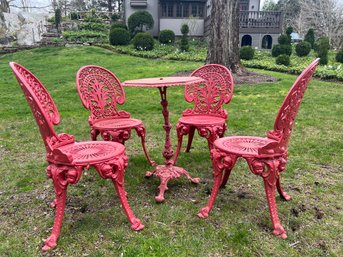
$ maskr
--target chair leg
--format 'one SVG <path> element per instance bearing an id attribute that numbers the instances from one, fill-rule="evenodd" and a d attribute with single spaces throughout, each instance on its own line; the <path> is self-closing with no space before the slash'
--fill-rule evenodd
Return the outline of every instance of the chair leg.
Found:
<path id="1" fill-rule="evenodd" d="M 225 155 L 220 153 L 218 150 L 214 149 L 212 150 L 211 151 L 211 156 L 214 172 L 213 176 L 214 180 L 212 189 L 210 197 L 208 201 L 207 205 L 198 212 L 197 216 L 201 218 L 207 218 L 209 214 L 210 210 L 211 211 L 216 198 L 219 190 L 219 188 L 222 182 L 223 172 L 226 166 L 222 165 L 222 161 Z"/>
<path id="2" fill-rule="evenodd" d="M 221 183 L 220 188 L 224 188 L 227 183 L 228 180 L 231 172 L 231 169 L 225 169 Z"/>
<path id="3" fill-rule="evenodd" d="M 276 188 L 277 180 L 279 176 L 279 169 L 278 171 L 279 163 L 279 159 L 247 159 L 248 163 L 251 170 L 254 174 L 262 176 L 264 183 L 265 191 L 269 209 L 271 219 L 273 226 L 273 234 L 279 237 L 284 238 L 288 238 L 285 230 L 281 224 L 279 218 L 276 205 L 275 196 L 275 192 Z"/>
<path id="4" fill-rule="evenodd" d="M 280 174 L 278 178 L 277 177 L 276 185 L 278 192 L 281 198 L 282 198 L 287 201 L 290 201 L 292 199 L 290 195 L 288 195 L 288 193 L 284 191 L 283 190 L 281 184 L 280 177 L 281 179 Z"/>
<path id="5" fill-rule="evenodd" d="M 124 179 L 121 180 L 121 181 L 117 179 L 112 179 L 112 181 L 114 185 L 120 199 L 121 204 L 128 219 L 131 224 L 131 229 L 135 230 L 136 231 L 142 230 L 144 227 L 144 226 L 139 219 L 135 217 L 130 207 L 127 199 L 126 192 L 124 188 Z"/>
<path id="6" fill-rule="evenodd" d="M 179 154 L 181 150 L 182 144 L 183 136 L 188 134 L 190 129 L 190 127 L 185 125 L 181 123 L 177 123 L 176 128 L 177 135 L 178 139 L 178 143 L 176 151 L 174 155 L 173 162 L 171 163 L 175 164 L 177 161 Z"/>
<path id="7" fill-rule="evenodd" d="M 219 138 L 223 138 L 225 134 L 225 132 L 227 129 L 227 125 L 228 124 L 224 123 L 222 128 L 222 132 L 221 130 L 220 133 L 218 135 Z"/>
<path id="8" fill-rule="evenodd" d="M 208 201 L 207 205 L 198 212 L 197 216 L 201 218 L 207 218 L 209 214 L 213 207 L 213 205 L 217 196 L 222 179 L 222 175 L 223 169 L 220 170 L 216 172 L 217 174 L 215 175 L 212 189 L 210 197 Z"/>
<path id="9" fill-rule="evenodd" d="M 287 238 L 287 235 L 285 230 L 282 226 L 279 219 L 276 205 L 275 196 L 275 185 L 271 185 L 269 180 L 268 178 L 264 178 L 264 182 L 266 195 L 268 203 L 270 214 L 274 229 L 272 233 L 277 236 L 283 238 Z"/>
<path id="10" fill-rule="evenodd" d="M 238 156 L 233 154 L 226 154 L 226 155 L 223 160 L 223 163 L 225 168 L 221 183 L 220 188 L 224 188 L 228 180 L 231 173 L 232 168 L 235 166 Z"/>
<path id="11" fill-rule="evenodd" d="M 142 125 L 143 126 L 135 127 L 135 128 L 137 135 L 141 138 L 141 142 L 144 153 L 146 157 L 146 158 L 150 164 L 151 166 L 155 166 L 156 164 L 156 162 L 152 160 L 151 159 L 148 154 L 145 143 L 145 139 L 146 131 L 144 126 Z"/>
<path id="12" fill-rule="evenodd" d="M 51 235 L 44 241 L 44 245 L 42 249 L 43 251 L 47 251 L 57 246 L 57 241 L 60 234 L 64 213 L 66 200 L 67 191 L 67 187 L 69 183 L 76 183 L 79 179 L 82 172 L 82 168 L 77 168 L 65 166 L 50 164 L 47 169 L 47 173 L 48 177 L 52 178 L 54 186 L 56 198 L 53 202 L 55 206 L 51 206 L 56 208 L 55 213 L 54 223 Z"/>
<path id="13" fill-rule="evenodd" d="M 92 141 L 96 141 L 97 139 L 98 134 L 99 136 L 100 131 L 92 128 L 90 133 L 91 135 L 91 139 Z"/>
<path id="14" fill-rule="evenodd" d="M 139 219 L 135 217 L 129 205 L 126 194 L 124 186 L 124 175 L 125 169 L 128 164 L 128 157 L 124 154 L 117 158 L 106 163 L 98 164 L 94 165 L 94 166 L 102 178 L 107 179 L 111 179 L 114 185 L 119 197 L 120 201 L 128 220 L 131 224 L 131 228 L 136 231 L 143 230 L 144 226 Z"/>
<path id="15" fill-rule="evenodd" d="M 189 152 L 191 147 L 195 131 L 196 128 L 193 126 L 191 126 L 189 131 L 188 140 L 187 146 L 185 152 Z"/>

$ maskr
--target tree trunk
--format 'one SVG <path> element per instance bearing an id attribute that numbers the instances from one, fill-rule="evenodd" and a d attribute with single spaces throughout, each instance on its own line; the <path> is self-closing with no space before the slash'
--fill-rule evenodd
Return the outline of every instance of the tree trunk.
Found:
<path id="1" fill-rule="evenodd" d="M 112 4 L 112 0 L 108 0 L 108 12 L 112 14 L 112 9 L 113 11 Z"/>
<path id="2" fill-rule="evenodd" d="M 229 68 L 234 73 L 241 74 L 247 72 L 240 63 L 239 54 L 239 0 L 212 0 L 211 21 L 209 39 L 209 45 L 206 63 L 215 63 L 223 65 Z"/>
<path id="3" fill-rule="evenodd" d="M 10 12 L 9 3 L 7 0 L 0 0 L 0 12 L 4 12 L 8 13 Z"/>

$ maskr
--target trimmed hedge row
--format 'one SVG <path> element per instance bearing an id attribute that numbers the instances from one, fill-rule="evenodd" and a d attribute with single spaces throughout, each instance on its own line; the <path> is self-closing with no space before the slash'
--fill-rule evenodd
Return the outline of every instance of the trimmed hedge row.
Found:
<path id="1" fill-rule="evenodd" d="M 197 61 L 202 63 L 206 60 L 207 48 L 205 47 L 191 47 L 189 52 L 183 52 L 176 50 L 176 47 L 169 45 L 164 45 L 156 44 L 155 50 L 149 51 L 139 51 L 134 49 L 132 45 L 120 46 L 100 45 L 103 47 L 118 53 L 131 55 L 146 58 L 158 58 L 171 60 L 188 61 Z M 304 69 L 315 57 L 311 51 L 310 56 L 301 58 L 294 56 L 291 57 L 291 66 L 277 65 L 269 52 L 263 51 L 255 51 L 255 56 L 253 60 L 241 60 L 242 64 L 247 67 L 293 74 L 300 74 Z M 314 76 L 324 79 L 334 79 L 343 81 L 343 65 L 339 63 L 334 63 L 331 65 L 317 67 L 316 71 Z M 330 60 L 335 57 L 331 56 Z"/>
<path id="2" fill-rule="evenodd" d="M 104 33 L 100 32 L 90 31 L 86 30 L 83 30 L 79 31 L 66 31 L 62 33 L 63 36 L 67 41 L 72 42 L 96 42 L 103 43 L 108 42 L 108 35 Z"/>
<path id="3" fill-rule="evenodd" d="M 242 63 L 245 67 L 252 68 L 262 69 L 267 70 L 280 72 L 299 75 L 306 67 L 309 63 L 305 64 L 289 66 L 282 65 L 278 65 L 273 62 L 274 63 L 266 63 L 262 60 L 254 60 L 256 59 L 249 61 L 244 61 L 243 59 Z M 316 69 L 314 76 L 323 79 L 336 79 L 342 81 L 343 81 L 343 65 L 339 65 L 341 66 L 318 66 Z"/>
<path id="4" fill-rule="evenodd" d="M 106 24 L 101 23 L 87 22 L 80 22 L 78 26 L 80 30 L 90 30 L 99 32 L 103 32 L 107 33 L 109 30 L 110 26 Z"/>

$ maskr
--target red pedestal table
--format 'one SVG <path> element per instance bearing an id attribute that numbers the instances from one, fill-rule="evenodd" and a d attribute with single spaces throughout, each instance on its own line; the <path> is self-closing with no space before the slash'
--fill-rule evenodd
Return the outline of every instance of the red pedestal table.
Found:
<path id="1" fill-rule="evenodd" d="M 167 184 L 169 180 L 180 177 L 181 175 L 185 175 L 191 182 L 198 184 L 201 180 L 198 178 L 192 178 L 186 170 L 180 167 L 174 166 L 172 159 L 174 153 L 171 145 L 170 136 L 170 131 L 172 127 L 169 121 L 169 116 L 167 96 L 167 88 L 170 87 L 177 86 L 196 85 L 202 83 L 206 83 L 204 79 L 196 77 L 162 77 L 160 78 L 149 78 L 133 80 L 129 80 L 122 83 L 123 86 L 130 87 L 139 87 L 158 88 L 161 96 L 162 113 L 164 117 L 164 123 L 163 127 L 166 132 L 165 144 L 163 152 L 163 155 L 165 159 L 165 164 L 156 166 L 155 170 L 152 172 L 147 172 L 146 175 L 148 177 L 154 175 L 159 178 L 161 182 L 159 187 L 160 193 L 154 198 L 158 202 L 164 202 L 164 192 L 168 189 Z"/>

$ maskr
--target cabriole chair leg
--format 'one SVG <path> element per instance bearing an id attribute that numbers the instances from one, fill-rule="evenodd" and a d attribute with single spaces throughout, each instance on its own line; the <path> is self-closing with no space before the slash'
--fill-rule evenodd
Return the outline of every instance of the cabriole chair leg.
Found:
<path id="1" fill-rule="evenodd" d="M 283 190 L 281 185 L 280 176 L 280 174 L 278 178 L 277 177 L 276 185 L 278 192 L 281 198 L 287 201 L 290 201 L 292 199 L 290 195 L 288 195 L 288 193 L 284 191 Z"/>
<path id="2" fill-rule="evenodd" d="M 144 226 L 139 219 L 135 217 L 129 205 L 127 198 L 127 194 L 124 188 L 124 175 L 125 169 L 128 164 L 128 158 L 124 153 L 123 155 L 114 160 L 107 162 L 109 163 L 105 163 L 94 165 L 96 169 L 102 178 L 107 179 L 111 179 L 114 185 L 119 197 L 121 204 L 128 219 L 131 224 L 131 228 L 136 231 L 143 230 Z"/>
<path id="3" fill-rule="evenodd" d="M 56 247 L 58 238 L 60 234 L 64 213 L 65 208 L 67 191 L 67 187 L 69 183 L 76 184 L 81 175 L 82 169 L 81 167 L 78 168 L 61 165 L 50 164 L 47 169 L 47 173 L 48 177 L 52 179 L 54 186 L 56 199 L 53 201 L 54 205 L 52 207 L 56 208 L 55 212 L 55 216 L 54 223 L 51 235 L 44 241 L 44 245 L 42 249 L 44 251 L 46 251 Z"/>
<path id="4" fill-rule="evenodd" d="M 192 143 L 195 131 L 196 128 L 193 126 L 191 126 L 189 130 L 188 141 L 187 146 L 185 150 L 185 152 L 189 152 L 191 148 Z"/>
<path id="5" fill-rule="evenodd" d="M 145 140 L 146 130 L 144 126 L 140 126 L 142 127 L 135 128 L 137 134 L 141 139 L 141 144 L 146 158 L 150 164 L 151 166 L 155 166 L 156 164 L 156 162 L 152 160 L 151 159 L 148 154 L 145 143 Z"/>

